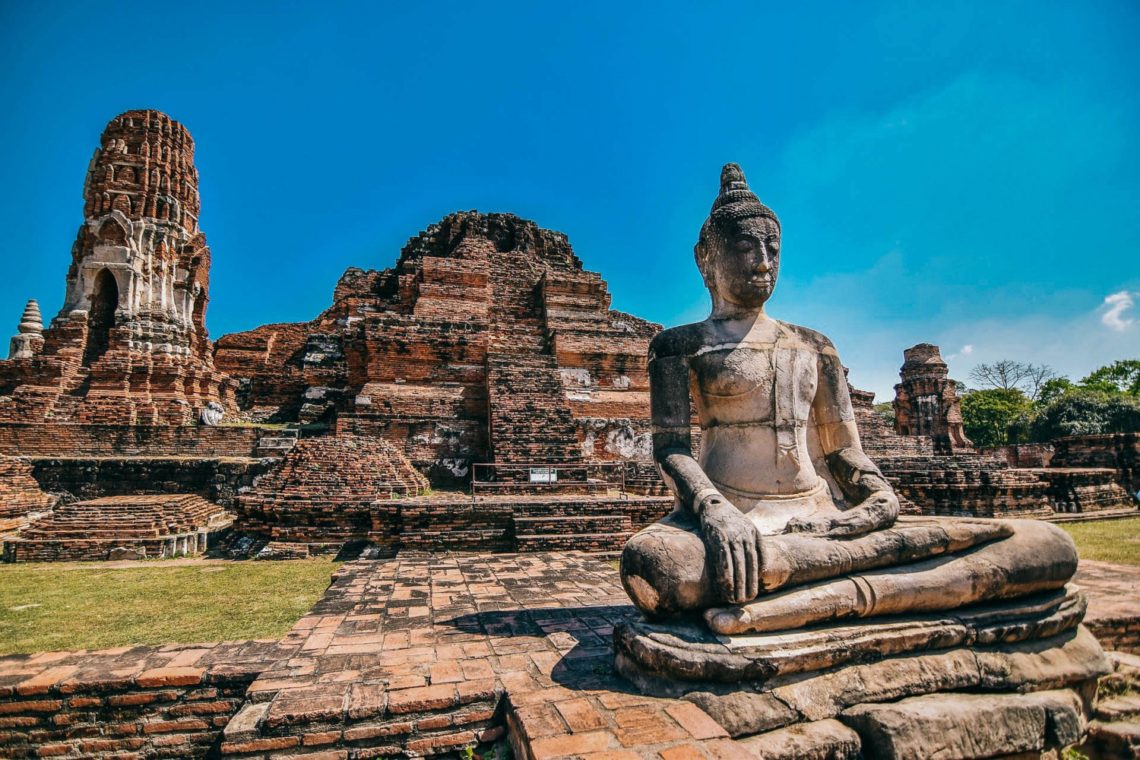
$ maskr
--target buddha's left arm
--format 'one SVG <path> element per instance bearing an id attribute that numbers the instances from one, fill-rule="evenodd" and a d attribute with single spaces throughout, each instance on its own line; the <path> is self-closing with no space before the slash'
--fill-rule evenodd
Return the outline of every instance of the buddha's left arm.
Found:
<path id="1" fill-rule="evenodd" d="M 812 408 L 812 415 L 826 463 L 851 507 L 827 529 L 827 534 L 839 536 L 857 535 L 892 525 L 898 515 L 899 503 L 889 483 L 862 449 L 843 367 L 834 349 L 829 346 L 819 357 L 818 387 Z"/>

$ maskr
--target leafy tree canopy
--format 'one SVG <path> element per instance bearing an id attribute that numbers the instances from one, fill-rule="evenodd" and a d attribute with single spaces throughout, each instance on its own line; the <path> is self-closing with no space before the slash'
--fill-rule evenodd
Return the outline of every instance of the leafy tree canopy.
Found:
<path id="1" fill-rule="evenodd" d="M 961 400 L 962 417 L 966 435 L 978 446 L 987 447 L 1004 445 L 1010 442 L 1010 427 L 1020 419 L 1031 413 L 1032 403 L 1023 391 L 1017 388 L 990 388 L 972 392 Z"/>
<path id="2" fill-rule="evenodd" d="M 1039 408 L 1030 426 L 1033 440 L 1046 442 L 1062 436 L 1126 432 L 1140 432 L 1140 398 L 1122 394 L 1118 392 L 1110 393 L 1079 387 L 1075 387 Z"/>
<path id="3" fill-rule="evenodd" d="M 1079 385 L 1085 389 L 1111 394 L 1119 393 L 1140 398 L 1140 360 L 1129 359 L 1117 361 L 1111 364 L 1097 369 L 1081 380 Z"/>
<path id="4" fill-rule="evenodd" d="M 893 403 L 891 402 L 881 402 L 873 405 L 874 412 L 887 421 L 890 425 L 894 425 L 896 416 Z"/>

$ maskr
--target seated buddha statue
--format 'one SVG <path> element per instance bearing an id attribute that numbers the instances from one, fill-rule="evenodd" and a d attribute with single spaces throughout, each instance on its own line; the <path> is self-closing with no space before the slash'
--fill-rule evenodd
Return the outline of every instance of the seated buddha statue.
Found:
<path id="1" fill-rule="evenodd" d="M 1031 520 L 899 519 L 899 502 L 889 483 L 861 447 L 842 363 L 833 344 L 817 331 L 772 319 L 764 309 L 778 281 L 782 230 L 776 216 L 750 189 L 739 166 L 730 163 L 722 169 L 720 190 L 695 246 L 696 261 L 712 299 L 712 314 L 704 321 L 662 331 L 649 346 L 649 365 L 654 458 L 677 503 L 671 514 L 632 537 L 622 551 L 621 580 L 634 603 L 650 620 L 701 612 L 710 630 L 721 635 L 784 630 L 845 618 L 946 610 L 981 602 L 1015 598 L 1062 587 L 1076 570 L 1074 543 L 1056 526 Z M 694 406 L 701 431 L 699 457 L 693 455 L 691 417 Z"/>

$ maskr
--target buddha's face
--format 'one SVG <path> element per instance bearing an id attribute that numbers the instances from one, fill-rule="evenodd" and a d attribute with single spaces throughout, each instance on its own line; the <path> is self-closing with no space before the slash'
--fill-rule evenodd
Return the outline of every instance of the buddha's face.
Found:
<path id="1" fill-rule="evenodd" d="M 719 250 L 712 255 L 709 282 L 710 289 L 723 300 L 743 307 L 756 308 L 763 306 L 773 292 L 779 270 L 780 229 L 775 221 L 766 217 L 753 217 L 730 222 L 721 230 Z"/>

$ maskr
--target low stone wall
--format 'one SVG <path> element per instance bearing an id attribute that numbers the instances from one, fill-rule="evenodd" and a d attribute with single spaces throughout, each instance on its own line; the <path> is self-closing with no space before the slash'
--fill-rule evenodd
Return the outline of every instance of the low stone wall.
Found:
<path id="1" fill-rule="evenodd" d="M 1086 620 L 1085 624 L 1105 649 L 1140 655 L 1140 617 L 1133 616 L 1092 620 Z"/>
<path id="2" fill-rule="evenodd" d="M 1136 494 L 1140 489 L 1140 433 L 1118 433 L 1112 434 L 1063 437 L 1053 442 L 1055 452 L 1051 465 L 1057 467 L 1111 468 L 1116 471 L 1118 482 L 1131 494 Z"/>
<path id="3" fill-rule="evenodd" d="M 634 532 L 666 515 L 674 506 L 670 496 L 627 497 L 605 496 L 497 496 L 473 501 L 468 495 L 435 494 L 428 496 L 377 500 L 368 504 L 338 504 L 334 509 L 318 499 L 306 509 L 251 513 L 242 506 L 234 527 L 239 532 L 261 535 L 273 541 L 275 551 L 285 551 L 284 544 L 296 544 L 302 557 L 307 551 L 323 553 L 336 544 L 365 539 L 386 550 L 492 552 L 528 552 L 557 549 L 615 553 Z"/>
<path id="4" fill-rule="evenodd" d="M 245 691 L 259 673 L 297 648 L 294 638 L 280 641 L 253 641 L 203 645 L 125 648 L 98 652 L 62 652 L 0 657 L 0 756 L 7 758 L 180 758 L 199 758 L 217 754 L 222 731 L 244 702 Z"/>
<path id="5" fill-rule="evenodd" d="M 1038 468 L 1049 467 L 1054 453 L 1053 445 L 1049 444 L 1017 444 L 985 449 L 980 449 L 979 453 L 1004 460 L 1011 468 Z"/>
<path id="6" fill-rule="evenodd" d="M 232 508 L 239 488 L 251 485 L 255 477 L 267 471 L 273 460 L 163 457 L 141 458 L 30 458 L 33 476 L 43 490 L 52 493 L 66 494 L 77 500 L 87 500 L 106 496 L 140 494 L 196 494 L 228 508 Z"/>
<path id="7" fill-rule="evenodd" d="M 974 455 L 949 455 L 945 456 L 887 458 L 878 460 L 877 464 L 902 498 L 916 505 L 921 514 L 943 516 L 1002 517 L 1046 517 L 1052 513 L 1048 482 L 1032 471 L 1010 469 L 1005 462 L 994 458 Z"/>
<path id="8" fill-rule="evenodd" d="M 274 430 L 257 427 L 217 427 L 201 426 L 81 424 L 4 423 L 0 427 L 0 454 L 36 457 L 71 456 L 78 453 L 85 456 L 148 457 L 168 456 L 191 457 L 255 457 L 261 437 L 274 434 Z"/>

